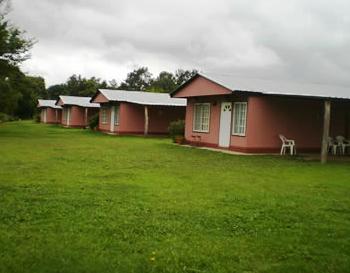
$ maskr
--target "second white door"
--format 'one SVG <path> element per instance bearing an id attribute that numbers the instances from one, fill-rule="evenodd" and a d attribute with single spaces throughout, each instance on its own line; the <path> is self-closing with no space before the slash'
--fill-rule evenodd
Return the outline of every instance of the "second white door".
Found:
<path id="1" fill-rule="evenodd" d="M 220 123 L 219 138 L 219 146 L 222 147 L 229 147 L 231 134 L 230 135 L 231 127 L 232 107 L 232 103 L 230 102 L 222 102 L 221 105 Z"/>

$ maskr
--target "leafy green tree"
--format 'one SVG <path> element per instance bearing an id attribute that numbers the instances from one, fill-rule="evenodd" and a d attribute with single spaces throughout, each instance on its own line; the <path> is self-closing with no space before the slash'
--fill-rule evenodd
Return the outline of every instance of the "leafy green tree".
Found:
<path id="1" fill-rule="evenodd" d="M 150 86 L 147 90 L 148 91 L 155 92 L 166 93 L 170 92 L 176 88 L 176 80 L 175 76 L 172 73 L 164 71 L 158 75 L 156 79 L 153 80 Z"/>
<path id="2" fill-rule="evenodd" d="M 7 1 L 0 0 L 0 108 L 2 112 L 11 115 L 18 113 L 18 108 L 25 95 L 21 93 L 27 88 L 19 88 L 23 83 L 25 76 L 18 67 L 19 64 L 29 58 L 28 50 L 33 46 L 33 40 L 24 38 L 23 36 L 23 32 L 10 24 L 6 17 L 7 12 L 6 7 Z M 23 116 L 27 116 L 27 112 L 26 114 Z"/>
<path id="3" fill-rule="evenodd" d="M 152 80 L 152 75 L 149 71 L 147 67 L 142 67 L 137 69 L 136 69 L 131 72 L 127 74 L 127 77 L 125 81 L 121 83 L 121 84 L 118 89 L 122 90 L 139 91 L 145 91 L 150 87 Z"/>
<path id="4" fill-rule="evenodd" d="M 195 70 L 188 70 L 178 69 L 175 73 L 175 74 L 165 71 L 161 72 L 160 73 L 154 80 L 152 80 L 149 88 L 147 88 L 147 91 L 154 92 L 166 92 L 168 93 L 172 91 L 195 75 L 198 72 Z"/>
<path id="5" fill-rule="evenodd" d="M 67 80 L 66 85 L 66 87 L 69 95 L 80 96 L 91 96 L 95 93 L 97 89 L 102 88 L 107 88 L 107 84 L 106 81 L 101 81 L 101 79 L 94 77 L 88 78 L 90 79 L 84 78 L 80 75 L 73 75 Z"/>
<path id="6" fill-rule="evenodd" d="M 51 99 L 56 99 L 60 96 L 58 95 L 68 95 L 69 92 L 68 92 L 66 84 L 55 84 L 57 85 L 53 85 L 47 88 L 48 98 Z"/>
<path id="7" fill-rule="evenodd" d="M 22 62 L 26 60 L 30 57 L 27 51 L 33 46 L 33 41 L 22 38 L 23 32 L 16 28 L 10 25 L 8 21 L 5 20 L 4 16 L 0 15 L 0 56 L 2 61 L 3 59 L 7 63 L 13 65 L 17 65 Z"/>
<path id="8" fill-rule="evenodd" d="M 91 96 L 95 93 L 97 89 L 104 88 L 108 88 L 107 82 L 95 77 L 85 78 L 80 75 L 74 75 L 70 76 L 65 83 L 53 85 L 48 88 L 47 91 L 49 98 L 53 99 L 57 99 L 59 95 L 85 96 Z"/>
<path id="9" fill-rule="evenodd" d="M 175 79 L 176 87 L 178 87 L 184 83 L 198 73 L 198 71 L 194 69 L 195 70 L 188 70 L 178 69 L 175 73 Z"/>
<path id="10" fill-rule="evenodd" d="M 12 87 L 16 89 L 20 93 L 20 97 L 18 98 L 17 105 L 14 115 L 23 118 L 31 118 L 36 111 L 37 102 L 38 98 L 46 98 L 48 97 L 46 92 L 45 83 L 44 79 L 40 77 L 27 76 L 22 74 L 17 74 L 16 77 L 11 78 L 12 84 L 11 82 Z"/>
<path id="11" fill-rule="evenodd" d="M 20 70 L 13 67 L 11 73 L 7 70 L 6 73 L 7 77 L 2 77 L 0 80 L 0 112 L 2 112 L 12 116 L 14 115 L 16 110 L 18 106 L 18 101 L 21 97 L 21 93 L 17 90 L 15 88 L 13 85 L 13 79 L 15 78 L 14 74 L 21 74 Z M 11 74 L 10 78 L 9 76 Z"/>

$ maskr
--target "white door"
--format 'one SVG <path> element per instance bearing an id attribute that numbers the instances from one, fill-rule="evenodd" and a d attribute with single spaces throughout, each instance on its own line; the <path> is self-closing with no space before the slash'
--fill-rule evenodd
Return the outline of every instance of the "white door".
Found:
<path id="1" fill-rule="evenodd" d="M 47 121 L 47 109 L 45 108 L 43 112 L 44 113 L 44 117 L 43 120 L 44 118 L 44 123 L 48 122 Z"/>
<path id="2" fill-rule="evenodd" d="M 115 116 L 115 106 L 111 106 L 110 117 L 110 132 L 114 132 Z"/>
<path id="3" fill-rule="evenodd" d="M 221 105 L 220 123 L 219 138 L 219 146 L 222 147 L 229 147 L 230 143 L 230 138 L 231 134 L 230 133 L 231 127 L 232 107 L 232 103 L 230 102 L 222 102 Z"/>
<path id="4" fill-rule="evenodd" d="M 69 107 L 67 107 L 67 114 L 66 125 L 69 126 L 70 126 L 70 121 L 71 111 L 70 113 L 71 108 Z"/>

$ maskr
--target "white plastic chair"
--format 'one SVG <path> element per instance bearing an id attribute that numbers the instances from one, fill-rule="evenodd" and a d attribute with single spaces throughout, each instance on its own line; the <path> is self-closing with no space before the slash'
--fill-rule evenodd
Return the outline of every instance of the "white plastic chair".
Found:
<path id="1" fill-rule="evenodd" d="M 332 137 L 328 137 L 327 146 L 328 144 L 328 152 L 330 152 L 334 155 L 336 155 L 338 146 L 335 142 Z"/>
<path id="2" fill-rule="evenodd" d="M 282 145 L 280 153 L 282 155 L 286 153 L 286 149 L 288 149 L 290 150 L 290 154 L 292 155 L 294 154 L 295 156 L 296 152 L 295 141 L 290 139 L 287 139 L 284 135 L 280 134 L 279 137 L 281 140 L 282 141 Z"/>
<path id="3" fill-rule="evenodd" d="M 345 137 L 341 136 L 338 136 L 336 137 L 337 145 L 340 149 L 341 154 L 345 154 L 347 146 L 348 147 L 350 147 L 350 143 L 345 140 Z"/>

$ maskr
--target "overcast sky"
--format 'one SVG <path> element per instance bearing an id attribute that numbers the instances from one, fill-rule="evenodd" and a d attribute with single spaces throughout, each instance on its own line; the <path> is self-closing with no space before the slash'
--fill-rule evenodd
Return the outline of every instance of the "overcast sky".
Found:
<path id="1" fill-rule="evenodd" d="M 350 0 L 291 0 L 287 1 L 275 0 L 203 0 L 199 1 L 179 0 L 137 0 L 12 0 L 12 10 L 9 16 L 13 24 L 23 29 L 38 41 L 32 50 L 32 58 L 23 64 L 23 70 L 31 74 L 44 76 L 47 85 L 63 82 L 72 74 L 80 74 L 87 77 L 96 76 L 106 80 L 115 79 L 119 82 L 124 79 L 127 73 L 138 66 L 148 66 L 154 75 L 163 70 L 172 71 L 178 68 L 190 69 L 195 68 L 203 72 L 230 73 L 240 76 L 306 82 L 315 82 L 333 84 L 350 85 Z"/>

